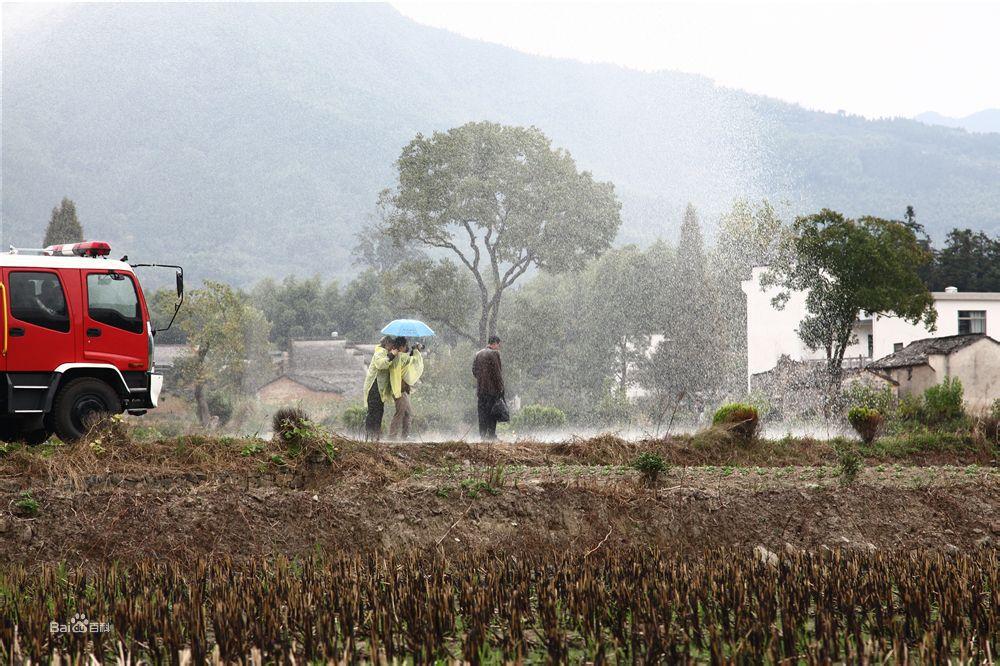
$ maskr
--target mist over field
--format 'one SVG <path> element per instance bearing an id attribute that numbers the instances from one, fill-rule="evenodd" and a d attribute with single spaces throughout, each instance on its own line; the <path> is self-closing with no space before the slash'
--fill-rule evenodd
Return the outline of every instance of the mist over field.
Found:
<path id="1" fill-rule="evenodd" d="M 1000 133 L 996 109 L 996 74 L 968 68 L 997 52 L 985 4 L 821 1 L 800 4 L 644 3 L 286 4 L 87 4 L 2 6 L 2 192 L 0 298 L 0 663 L 518 663 L 993 663 L 1000 649 Z M 922 114 L 911 119 L 828 113 L 714 83 L 710 77 L 642 66 L 655 60 L 824 109 Z M 425 21 L 522 49 L 472 39 L 416 22 Z"/>
<path id="2" fill-rule="evenodd" d="M 106 239 L 138 261 L 183 256 L 192 276 L 249 285 L 264 277 L 292 274 L 350 278 L 354 235 L 374 224 L 378 191 L 393 184 L 399 150 L 414 136 L 480 120 L 537 127 L 597 178 L 613 182 L 624 208 L 617 244 L 676 239 L 685 204 L 697 205 L 709 232 L 736 198 L 770 199 L 787 217 L 826 206 L 848 213 L 897 217 L 911 204 L 934 239 L 956 225 L 997 234 L 1000 222 L 1000 134 L 977 134 L 905 120 L 874 120 L 820 112 L 714 85 L 704 77 L 673 72 L 643 73 L 618 67 L 536 57 L 417 24 L 384 5 L 70 5 L 37 19 L 28 29 L 5 21 L 3 40 L 3 244 L 38 245 L 50 210 L 64 194 L 75 200 L 88 237 Z"/>

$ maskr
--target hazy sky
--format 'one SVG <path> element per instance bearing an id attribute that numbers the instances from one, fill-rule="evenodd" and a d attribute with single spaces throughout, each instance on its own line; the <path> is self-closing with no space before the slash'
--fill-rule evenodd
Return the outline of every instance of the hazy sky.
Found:
<path id="1" fill-rule="evenodd" d="M 670 69 L 706 75 L 719 83 L 828 111 L 844 110 L 868 116 L 912 116 L 928 110 L 958 117 L 987 108 L 1000 108 L 1000 2 L 802 2 L 794 3 L 724 2 L 676 3 L 601 3 L 393 2 L 400 12 L 420 22 L 535 54 L 611 63 L 644 70 Z"/>

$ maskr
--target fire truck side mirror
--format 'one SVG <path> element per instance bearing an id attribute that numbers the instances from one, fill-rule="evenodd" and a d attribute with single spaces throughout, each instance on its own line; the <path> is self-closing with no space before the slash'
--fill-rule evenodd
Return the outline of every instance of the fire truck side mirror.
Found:
<path id="1" fill-rule="evenodd" d="M 178 299 L 183 299 L 184 291 L 184 277 L 182 272 L 178 271 L 175 276 L 176 282 L 176 290 Z"/>

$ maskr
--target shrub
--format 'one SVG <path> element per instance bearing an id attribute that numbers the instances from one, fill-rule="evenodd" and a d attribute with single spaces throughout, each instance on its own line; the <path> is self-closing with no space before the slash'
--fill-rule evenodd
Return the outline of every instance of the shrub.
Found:
<path id="1" fill-rule="evenodd" d="M 226 425 L 232 418 L 234 411 L 234 406 L 232 398 L 227 394 L 221 391 L 210 391 L 206 398 L 208 411 L 210 415 L 217 418 L 219 427 Z"/>
<path id="2" fill-rule="evenodd" d="M 658 479 L 660 473 L 668 469 L 668 465 L 660 455 L 648 452 L 643 452 L 632 462 L 632 467 L 641 473 L 643 481 L 650 486 L 654 485 Z"/>
<path id="3" fill-rule="evenodd" d="M 713 425 L 719 426 L 729 431 L 732 435 L 745 442 L 753 441 L 757 437 L 759 425 L 759 412 L 755 406 L 744 403 L 730 403 L 720 407 L 715 413 L 713 419 Z"/>
<path id="4" fill-rule="evenodd" d="M 866 444 L 873 442 L 881 433 L 885 423 L 885 418 L 879 411 L 873 408 L 863 407 L 853 407 L 848 414 L 848 419 L 851 425 Z"/>
<path id="5" fill-rule="evenodd" d="M 94 452 L 100 454 L 111 448 L 119 448 L 130 447 L 133 442 L 132 427 L 122 414 L 105 414 L 93 419 L 84 439 Z"/>
<path id="6" fill-rule="evenodd" d="M 340 417 L 340 421 L 348 432 L 355 435 L 359 434 L 363 431 L 367 414 L 367 408 L 364 406 L 351 406 L 346 409 Z"/>
<path id="7" fill-rule="evenodd" d="M 864 408 L 874 410 L 885 416 L 889 415 L 894 411 L 895 403 L 892 391 L 889 387 L 878 388 L 862 381 L 854 381 L 847 389 L 844 396 L 847 404 L 850 408 Z"/>
<path id="8" fill-rule="evenodd" d="M 304 453 L 308 455 L 313 452 L 323 453 L 330 461 L 336 456 L 336 449 L 330 441 L 323 428 L 313 422 L 305 411 L 299 408 L 281 408 L 274 415 L 272 422 L 275 437 L 286 449 L 289 456 L 293 458 L 297 457 Z"/>
<path id="9" fill-rule="evenodd" d="M 526 406 L 514 415 L 511 420 L 511 427 L 520 432 L 532 432 L 556 429 L 564 426 L 567 421 L 565 413 L 558 408 L 535 404 Z"/>
<path id="10" fill-rule="evenodd" d="M 923 411 L 924 417 L 929 424 L 938 424 L 959 419 L 964 416 L 963 395 L 963 388 L 960 380 L 956 378 L 947 378 L 942 382 L 925 390 L 923 398 Z"/>
<path id="11" fill-rule="evenodd" d="M 277 410 L 272 418 L 272 428 L 275 436 L 286 441 L 292 433 L 298 429 L 302 428 L 310 419 L 307 413 L 302 409 L 295 407 L 284 407 Z"/>
<path id="12" fill-rule="evenodd" d="M 977 420 L 977 429 L 987 440 L 1000 445 L 1000 399 L 995 400 L 990 409 L 987 413 Z"/>
<path id="13" fill-rule="evenodd" d="M 991 412 L 975 420 L 975 426 L 974 430 L 988 441 L 996 444 L 1000 444 L 1000 415 L 995 415 Z"/>
<path id="14" fill-rule="evenodd" d="M 614 426 L 627 424 L 631 422 L 632 416 L 632 406 L 627 396 L 618 391 L 613 391 L 604 395 L 597 408 L 595 415 L 598 423 L 602 425 Z"/>
<path id="15" fill-rule="evenodd" d="M 863 466 L 862 458 L 854 445 L 850 443 L 845 443 L 837 447 L 836 451 L 838 456 L 838 473 L 843 484 L 849 485 L 854 483 Z"/>
<path id="16" fill-rule="evenodd" d="M 923 415 L 924 407 L 922 397 L 906 395 L 901 397 L 897 409 L 897 416 L 899 420 L 906 422 L 919 422 L 923 420 Z"/>

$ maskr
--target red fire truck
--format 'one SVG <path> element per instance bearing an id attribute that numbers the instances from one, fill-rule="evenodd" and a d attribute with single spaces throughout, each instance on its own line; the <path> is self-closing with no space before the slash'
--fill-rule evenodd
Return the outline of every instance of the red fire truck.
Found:
<path id="1" fill-rule="evenodd" d="M 127 257 L 112 261 L 108 243 L 93 241 L 36 250 L 11 249 L 10 254 L 0 254 L 0 306 L 2 321 L 0 364 L 0 440 L 9 441 L 21 440 L 38 444 L 54 433 L 65 442 L 81 438 L 96 415 L 112 413 L 142 414 L 158 405 L 163 376 L 154 371 L 153 355 L 155 330 L 134 267 L 166 267 L 176 270 L 177 299 L 174 316 L 183 301 L 183 270 L 178 266 L 158 264 L 128 264 Z"/>

